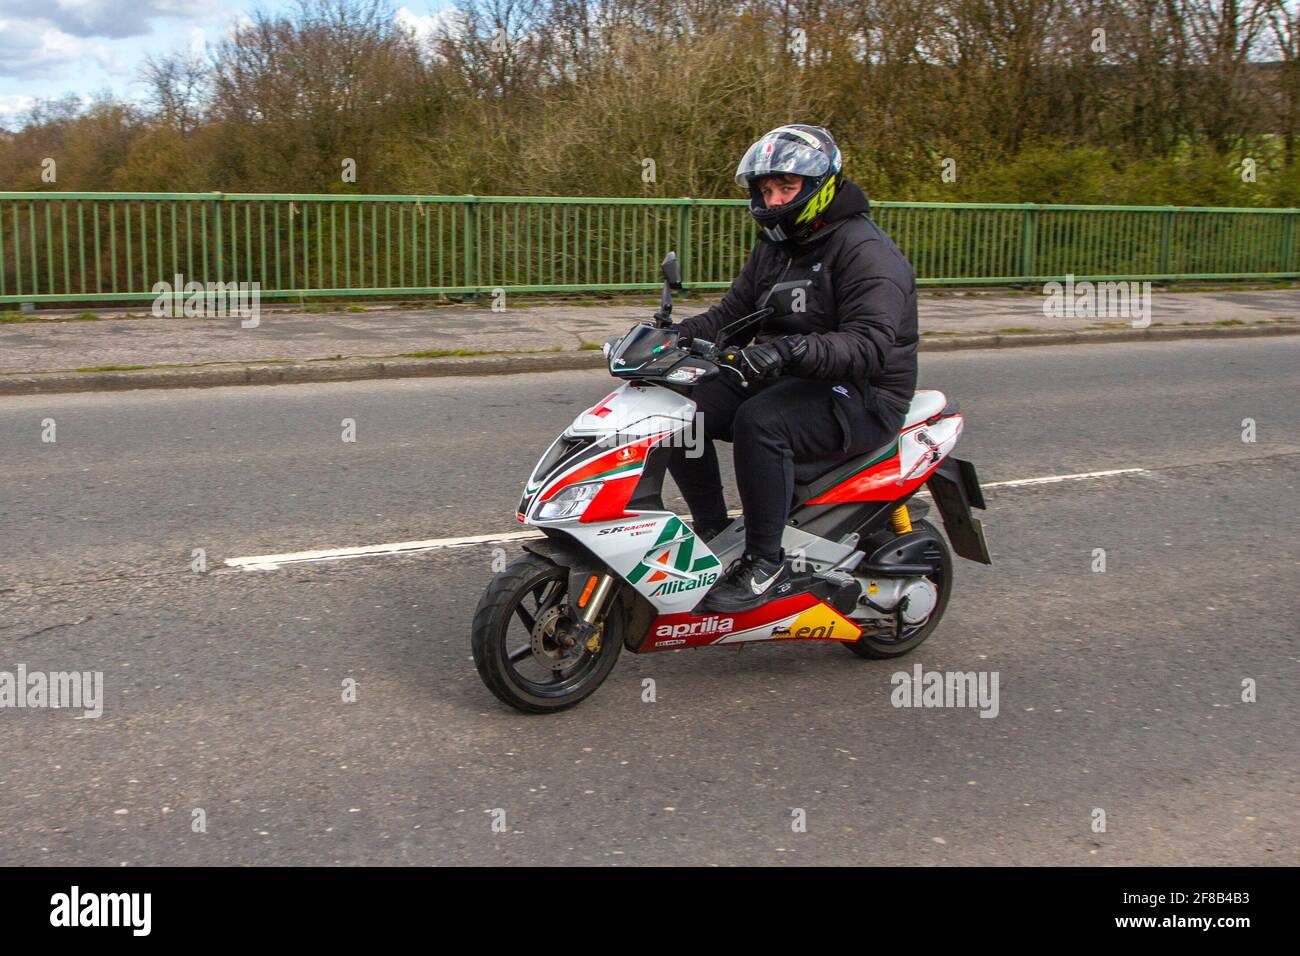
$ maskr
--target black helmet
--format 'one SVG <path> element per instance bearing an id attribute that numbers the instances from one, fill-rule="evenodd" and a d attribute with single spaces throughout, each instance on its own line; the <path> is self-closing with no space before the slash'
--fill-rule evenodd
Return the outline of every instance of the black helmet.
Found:
<path id="1" fill-rule="evenodd" d="M 749 190 L 751 196 L 750 213 L 771 240 L 803 239 L 811 233 L 815 219 L 831 202 L 842 179 L 841 153 L 830 133 L 822 127 L 797 124 L 779 127 L 769 132 L 748 148 L 736 170 L 735 178 L 738 185 Z M 772 209 L 767 208 L 756 184 L 761 177 L 787 174 L 800 175 L 804 180 L 802 189 L 792 202 Z"/>

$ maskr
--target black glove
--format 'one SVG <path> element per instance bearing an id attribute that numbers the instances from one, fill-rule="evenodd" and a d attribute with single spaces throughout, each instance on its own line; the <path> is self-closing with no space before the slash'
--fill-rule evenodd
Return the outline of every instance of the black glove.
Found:
<path id="1" fill-rule="evenodd" d="M 680 347 L 684 347 L 692 341 L 693 336 L 682 323 L 672 323 L 666 327 L 666 331 L 677 331 L 679 335 L 677 343 Z"/>
<path id="2" fill-rule="evenodd" d="M 782 371 L 795 365 L 807 352 L 807 343 L 803 335 L 792 335 L 777 338 L 764 343 L 749 346 L 741 350 L 742 365 L 751 372 L 751 378 L 764 378 L 779 375 Z"/>

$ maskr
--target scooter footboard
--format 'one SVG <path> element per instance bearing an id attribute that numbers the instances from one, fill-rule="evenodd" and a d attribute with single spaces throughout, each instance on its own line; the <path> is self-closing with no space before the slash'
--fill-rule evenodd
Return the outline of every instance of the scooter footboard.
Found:
<path id="1" fill-rule="evenodd" d="M 847 616 L 857 607 L 862 585 L 849 575 L 807 573 L 794 578 L 789 585 L 791 592 L 750 610 L 732 613 L 691 611 L 662 614 L 654 618 L 635 650 L 642 653 L 658 650 L 727 645 L 776 640 L 800 641 L 825 640 L 853 643 L 861 636 L 861 628 Z"/>

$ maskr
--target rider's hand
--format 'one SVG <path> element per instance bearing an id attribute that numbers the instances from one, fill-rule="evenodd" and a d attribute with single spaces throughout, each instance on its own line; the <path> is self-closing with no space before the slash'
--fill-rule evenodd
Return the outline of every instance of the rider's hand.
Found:
<path id="1" fill-rule="evenodd" d="M 768 342 L 749 346 L 744 349 L 740 353 L 744 367 L 748 369 L 754 378 L 764 378 L 778 375 L 785 369 L 796 363 L 806 353 L 807 343 L 802 335 L 791 335 L 774 339 Z"/>
<path id="2" fill-rule="evenodd" d="M 683 348 L 689 345 L 693 338 L 691 334 L 682 323 L 672 323 L 666 327 L 665 331 L 675 331 L 679 333 L 676 345 Z"/>

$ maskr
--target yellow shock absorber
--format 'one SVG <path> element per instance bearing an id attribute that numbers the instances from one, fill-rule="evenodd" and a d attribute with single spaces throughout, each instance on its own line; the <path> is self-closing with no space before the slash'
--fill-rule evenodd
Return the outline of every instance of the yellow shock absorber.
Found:
<path id="1" fill-rule="evenodd" d="M 913 530 L 907 506 L 904 504 L 897 507 L 892 513 L 891 517 L 893 530 L 899 535 L 908 533 Z"/>

